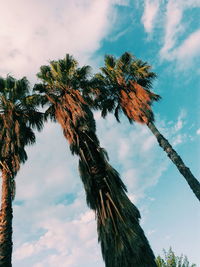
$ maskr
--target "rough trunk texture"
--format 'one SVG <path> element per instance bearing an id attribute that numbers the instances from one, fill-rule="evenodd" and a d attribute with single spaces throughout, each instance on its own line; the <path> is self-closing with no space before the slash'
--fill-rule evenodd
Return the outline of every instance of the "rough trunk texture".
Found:
<path id="1" fill-rule="evenodd" d="M 2 195 L 1 200 L 0 221 L 0 267 L 11 267 L 12 265 L 11 261 L 12 251 L 12 220 L 13 216 L 12 211 L 12 206 L 11 191 L 10 186 L 9 175 L 6 169 L 2 169 Z"/>
<path id="2" fill-rule="evenodd" d="M 137 208 L 131 202 L 127 196 L 125 186 L 121 180 L 119 175 L 115 169 L 110 166 L 106 160 L 100 147 L 93 142 L 91 133 L 88 133 L 84 138 L 84 134 L 82 132 L 80 146 L 83 152 L 80 155 L 79 168 L 81 176 L 85 189 L 88 206 L 94 210 L 96 214 L 97 221 L 98 239 L 101 245 L 102 253 L 106 267 L 155 267 L 154 256 L 149 244 L 142 229 L 139 224 L 140 214 Z"/>
<path id="3" fill-rule="evenodd" d="M 167 154 L 168 156 L 176 166 L 180 172 L 186 180 L 193 192 L 199 201 L 200 201 L 200 184 L 199 182 L 194 176 L 191 172 L 189 168 L 185 165 L 181 158 L 177 153 L 172 147 L 168 141 L 168 140 L 163 137 L 163 136 L 158 130 L 152 122 L 148 122 L 147 125 L 151 131 L 155 136 L 159 144 Z"/>
<path id="4" fill-rule="evenodd" d="M 98 238 L 101 245 L 102 253 L 106 267 L 156 267 L 155 258 L 153 253 L 142 229 L 139 224 L 140 214 L 137 208 L 130 201 L 126 194 L 126 189 L 117 171 L 110 166 L 106 158 L 106 153 L 100 146 L 96 133 L 95 124 L 92 113 L 76 91 L 72 91 L 64 96 L 62 101 L 56 108 L 56 117 L 58 121 L 62 126 L 64 135 L 70 144 L 71 151 L 79 156 L 79 169 L 86 193 L 87 205 L 95 211 L 97 222 Z"/>

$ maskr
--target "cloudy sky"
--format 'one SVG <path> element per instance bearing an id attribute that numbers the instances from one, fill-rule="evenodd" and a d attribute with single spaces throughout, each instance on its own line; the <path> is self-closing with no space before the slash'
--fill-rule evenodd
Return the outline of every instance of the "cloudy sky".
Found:
<path id="1" fill-rule="evenodd" d="M 18 78 L 25 76 L 34 84 L 40 65 L 48 64 L 49 60 L 61 58 L 70 52 L 81 64 L 90 64 L 95 72 L 103 63 L 104 54 L 120 55 L 124 52 L 128 51 L 151 64 L 158 77 L 154 84 L 154 91 L 162 96 L 162 100 L 154 105 L 156 124 L 162 133 L 169 139 L 196 177 L 199 177 L 200 135 L 199 107 L 200 41 L 200 0 L 71 0 L 8 0 L 1 3 L 0 30 L 0 76 L 12 75 Z M 26 164 L 22 166 L 19 174 L 16 179 L 17 191 L 14 207 L 14 242 L 13 267 L 85 267 L 104 266 L 97 240 L 95 216 L 86 206 L 84 193 L 77 169 L 77 158 L 71 156 L 67 143 L 64 139 L 59 125 L 48 123 L 42 133 L 37 133 L 37 144 L 27 149 L 29 158 Z M 95 116 L 97 123 L 97 132 L 102 145 L 109 153 L 111 163 L 119 172 L 128 189 L 130 198 L 138 207 L 142 216 L 141 224 L 156 255 L 162 253 L 162 249 L 172 247 L 176 254 L 186 254 L 192 262 L 200 265 L 199 245 L 200 241 L 200 215 L 199 204 L 183 178 L 158 146 L 154 138 L 145 126 L 131 125 L 124 118 L 119 126 L 111 115 L 104 121 L 97 112 Z"/>

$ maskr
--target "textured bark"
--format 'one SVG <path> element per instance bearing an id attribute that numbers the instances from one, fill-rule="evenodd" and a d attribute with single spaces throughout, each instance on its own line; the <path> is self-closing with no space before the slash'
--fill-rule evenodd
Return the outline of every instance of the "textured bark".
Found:
<path id="1" fill-rule="evenodd" d="M 155 258 L 153 253 L 142 229 L 139 224 L 140 214 L 137 208 L 130 201 L 126 194 L 126 188 L 116 170 L 110 166 L 105 156 L 105 152 L 100 146 L 99 141 L 96 135 L 95 122 L 92 113 L 82 99 L 80 94 L 76 91 L 71 90 L 69 94 L 64 95 L 61 103 L 57 104 L 56 111 L 56 116 L 57 120 L 63 128 L 63 132 L 70 145 L 71 151 L 79 156 L 79 169 L 86 193 L 87 205 L 95 211 L 97 222 L 98 238 L 101 245 L 102 253 L 106 267 L 156 267 Z"/>
<path id="2" fill-rule="evenodd" d="M 116 170 L 111 167 L 101 153 L 101 148 L 92 141 L 92 135 L 86 136 L 82 132 L 81 137 L 80 147 L 82 147 L 83 155 L 80 154 L 79 168 L 82 180 L 85 188 L 88 206 L 95 211 L 97 220 L 98 238 L 101 245 L 102 253 L 106 267 L 155 267 L 156 265 L 153 253 L 142 229 L 139 224 L 140 214 L 136 206 L 132 204 L 128 197 L 127 198 L 125 187 Z"/>
<path id="3" fill-rule="evenodd" d="M 0 267 L 11 267 L 12 265 L 11 261 L 12 253 L 12 220 L 13 216 L 12 211 L 12 205 L 11 190 L 10 185 L 9 174 L 6 169 L 2 169 L 2 195 L 1 200 L 0 221 Z"/>
<path id="4" fill-rule="evenodd" d="M 167 154 L 168 156 L 176 166 L 180 172 L 186 180 L 193 192 L 199 201 L 200 201 L 200 184 L 199 182 L 194 176 L 191 172 L 189 168 L 186 166 L 181 158 L 177 153 L 172 147 L 168 141 L 168 140 L 164 138 L 164 137 L 158 130 L 152 122 L 148 122 L 147 125 L 151 131 L 155 136 L 159 144 Z"/>

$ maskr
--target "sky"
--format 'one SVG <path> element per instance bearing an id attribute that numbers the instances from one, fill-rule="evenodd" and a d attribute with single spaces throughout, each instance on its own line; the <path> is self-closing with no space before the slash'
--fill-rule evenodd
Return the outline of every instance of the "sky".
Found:
<path id="1" fill-rule="evenodd" d="M 199 106 L 200 70 L 200 0 L 88 0 L 9 0 L 1 2 L 0 30 L 0 76 L 5 77 L 9 74 L 17 78 L 26 76 L 32 84 L 37 82 L 36 74 L 40 66 L 47 64 L 50 60 L 63 58 L 66 53 L 72 54 L 81 65 L 90 64 L 95 72 L 102 65 L 105 54 L 111 54 L 117 57 L 126 51 L 149 63 L 158 76 L 153 85 L 153 91 L 162 96 L 161 100 L 153 106 L 157 127 L 170 142 L 196 177 L 199 178 L 200 134 Z M 70 153 L 67 141 L 63 137 L 61 127 L 54 123 L 48 123 L 42 132 L 36 134 L 38 144 L 27 148 L 29 160 L 22 166 L 16 178 L 17 191 L 13 206 L 14 210 L 13 231 L 13 267 L 86 267 L 104 267 L 97 238 L 95 217 L 93 213 L 86 205 L 85 196 L 78 171 L 78 159 Z M 200 242 L 200 211 L 198 201 L 183 178 L 164 153 L 146 126 L 135 124 L 131 126 L 122 115 L 121 124 L 117 123 L 112 114 L 103 120 L 98 112 L 94 113 L 97 125 L 97 133 L 102 146 L 108 151 L 110 162 L 120 173 L 122 179 L 127 186 L 129 197 L 139 209 L 142 217 L 141 224 L 155 254 L 162 254 L 162 250 L 171 247 L 177 255 L 186 254 L 191 262 L 200 266 L 199 246 Z"/>

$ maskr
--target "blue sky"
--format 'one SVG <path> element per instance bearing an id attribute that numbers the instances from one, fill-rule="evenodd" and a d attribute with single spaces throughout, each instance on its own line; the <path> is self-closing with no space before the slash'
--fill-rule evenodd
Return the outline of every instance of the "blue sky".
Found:
<path id="1" fill-rule="evenodd" d="M 90 64 L 96 71 L 103 63 L 104 53 L 119 56 L 127 50 L 151 65 L 158 76 L 153 85 L 154 91 L 162 96 L 162 100 L 153 107 L 157 126 L 179 153 L 197 178 L 199 177 L 200 135 L 199 107 L 200 67 L 200 0 L 168 0 L 164 1 L 158 0 L 100 0 L 67 0 L 48 1 L 30 0 L 8 0 L 1 5 L 0 30 L 0 76 L 11 74 L 18 78 L 26 75 L 32 83 L 36 81 L 35 75 L 42 64 L 47 64 L 49 60 L 61 58 L 67 53 L 72 54 L 82 64 Z M 64 139 L 59 125 L 48 123 L 42 133 L 37 133 L 37 144 L 27 149 L 29 160 L 22 167 L 16 179 L 17 191 L 14 207 L 14 244 L 13 267 L 56 267 L 104 266 L 97 241 L 96 226 L 94 215 L 86 206 L 84 193 L 77 169 L 77 158 L 71 156 L 67 143 Z M 169 160 L 146 127 L 139 125 L 130 125 L 122 116 L 122 124 L 117 124 L 111 114 L 106 120 L 101 119 L 100 114 L 96 111 L 97 131 L 102 146 L 109 152 L 111 164 L 117 169 L 128 188 L 129 196 L 139 209 L 142 217 L 141 224 L 156 255 L 172 246 L 177 255 L 186 254 L 190 260 L 200 266 L 199 246 L 200 242 L 200 215 L 199 204 L 183 178 Z"/>

